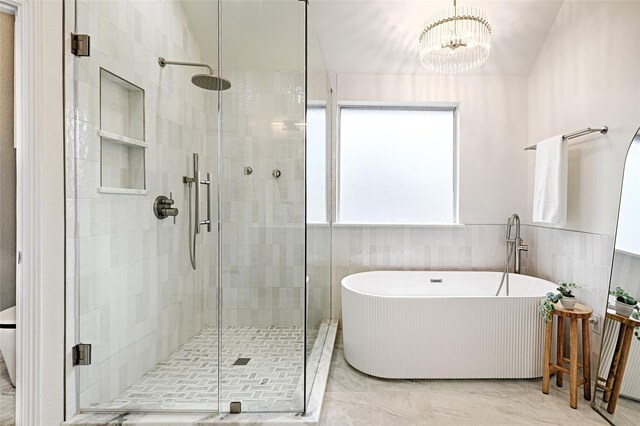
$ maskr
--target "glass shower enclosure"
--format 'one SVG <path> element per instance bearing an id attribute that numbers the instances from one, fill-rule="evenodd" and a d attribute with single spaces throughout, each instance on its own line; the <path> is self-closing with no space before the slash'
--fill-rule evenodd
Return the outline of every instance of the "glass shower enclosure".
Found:
<path id="1" fill-rule="evenodd" d="M 317 37 L 309 32 L 307 2 L 294 0 L 65 0 L 65 37 L 77 52 L 65 52 L 67 247 L 67 417 L 79 412 L 146 411 L 163 412 L 304 412 L 330 317 L 330 227 L 325 223 L 308 224 L 307 198 L 324 198 L 325 214 L 329 203 L 328 177 L 331 93 Z M 315 154 L 309 158 L 307 146 L 307 108 L 324 108 L 324 117 L 314 120 Z M 82 52 L 83 43 L 85 34 L 90 36 L 89 52 Z M 307 169 L 318 171 L 311 186 L 308 182 Z"/>

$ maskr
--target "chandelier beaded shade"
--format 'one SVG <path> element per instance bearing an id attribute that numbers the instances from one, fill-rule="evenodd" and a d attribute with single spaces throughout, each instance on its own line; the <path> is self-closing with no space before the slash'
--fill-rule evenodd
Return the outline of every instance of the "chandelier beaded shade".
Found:
<path id="1" fill-rule="evenodd" d="M 478 8 L 468 6 L 457 7 L 456 0 L 454 0 L 454 6 L 429 17 L 419 37 L 420 49 L 420 60 L 424 67 L 433 72 L 443 74 L 454 74 L 464 72 L 482 65 L 489 58 L 490 48 L 491 27 L 486 13 Z"/>

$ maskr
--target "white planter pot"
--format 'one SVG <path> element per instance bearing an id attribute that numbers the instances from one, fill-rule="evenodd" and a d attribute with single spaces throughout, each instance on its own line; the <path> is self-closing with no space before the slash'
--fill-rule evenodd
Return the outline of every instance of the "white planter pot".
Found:
<path id="1" fill-rule="evenodd" d="M 630 305 L 616 300 L 615 305 L 615 310 L 617 314 L 622 316 L 625 317 L 629 317 L 633 311 L 635 307 L 635 305 Z"/>
<path id="2" fill-rule="evenodd" d="M 563 297 L 560 301 L 561 305 L 565 308 L 570 310 L 574 309 L 576 302 L 575 296 L 574 298 L 565 298 Z"/>

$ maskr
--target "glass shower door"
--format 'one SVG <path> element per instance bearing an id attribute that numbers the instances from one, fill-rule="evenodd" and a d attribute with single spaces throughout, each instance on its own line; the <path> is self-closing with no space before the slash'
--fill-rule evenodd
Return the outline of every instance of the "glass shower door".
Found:
<path id="1" fill-rule="evenodd" d="M 190 209 L 198 208 L 206 218 L 206 190 L 203 186 L 200 206 L 195 206 L 183 177 L 193 176 L 193 153 L 199 154 L 201 172 L 217 176 L 217 133 L 218 93 L 192 84 L 192 75 L 206 73 L 205 67 L 160 66 L 158 59 L 217 64 L 217 45 L 217 5 L 216 1 L 77 0 L 65 2 L 65 29 L 68 39 L 73 32 L 91 36 L 90 56 L 76 57 L 66 50 L 67 210 L 68 294 L 76 297 L 68 299 L 68 354 L 74 344 L 91 345 L 91 364 L 68 367 L 68 396 L 70 415 L 77 411 L 131 410 L 136 411 L 218 411 L 217 230 L 203 228 L 196 241 L 196 270 L 190 263 Z M 169 217 L 162 218 L 153 213 L 158 196 L 166 196 Z M 213 187 L 212 200 L 214 214 L 217 193 Z"/>
<path id="2" fill-rule="evenodd" d="M 292 0 L 235 1 L 221 0 L 220 73 L 231 80 L 231 88 L 221 93 L 220 156 L 221 208 L 220 285 L 221 296 L 220 317 L 220 411 L 267 412 L 300 412 L 304 410 L 305 304 L 305 35 L 306 3 Z"/>

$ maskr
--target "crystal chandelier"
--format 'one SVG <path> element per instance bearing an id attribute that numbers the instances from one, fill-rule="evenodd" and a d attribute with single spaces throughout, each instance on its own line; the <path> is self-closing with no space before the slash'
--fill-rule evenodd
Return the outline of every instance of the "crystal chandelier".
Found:
<path id="1" fill-rule="evenodd" d="M 491 29 L 487 14 L 480 9 L 466 6 L 458 8 L 454 0 L 453 7 L 439 12 L 428 19 L 419 37 L 420 47 L 420 60 L 424 67 L 433 72 L 444 74 L 454 74 L 464 72 L 481 65 L 489 58 Z"/>

